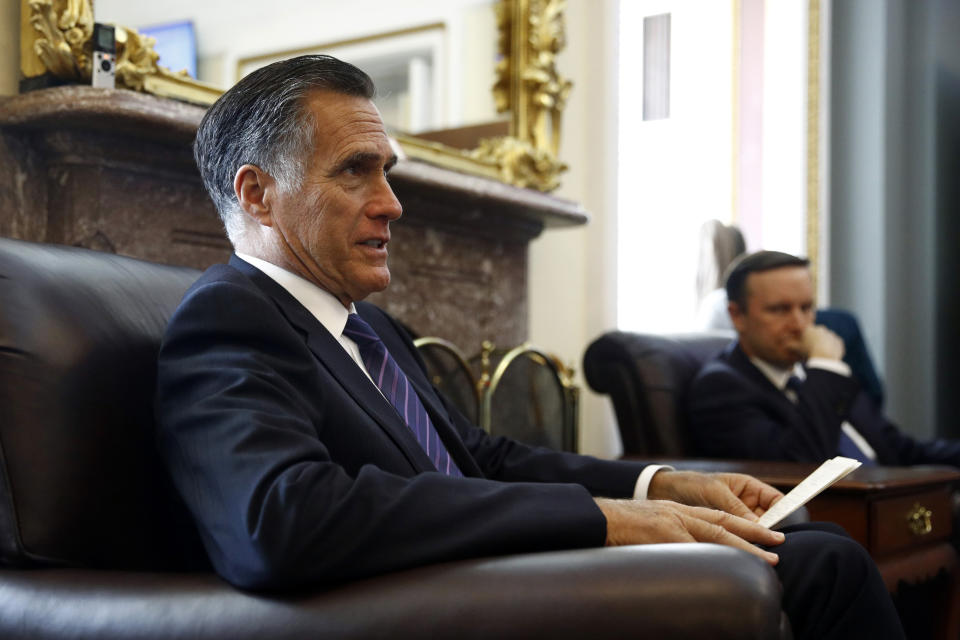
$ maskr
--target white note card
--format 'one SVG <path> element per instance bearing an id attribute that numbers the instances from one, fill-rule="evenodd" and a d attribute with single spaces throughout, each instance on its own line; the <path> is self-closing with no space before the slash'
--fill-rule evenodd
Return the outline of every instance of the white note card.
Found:
<path id="1" fill-rule="evenodd" d="M 838 456 L 823 463 L 760 517 L 759 524 L 769 528 L 775 525 L 828 487 L 859 467 L 862 463 L 854 459 Z"/>

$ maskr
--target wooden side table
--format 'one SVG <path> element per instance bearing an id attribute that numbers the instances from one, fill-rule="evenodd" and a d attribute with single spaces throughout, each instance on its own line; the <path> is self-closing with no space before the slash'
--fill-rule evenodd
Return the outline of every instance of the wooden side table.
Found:
<path id="1" fill-rule="evenodd" d="M 807 503 L 811 519 L 838 523 L 872 555 L 890 592 L 897 593 L 903 585 L 918 585 L 933 579 L 945 571 L 947 586 L 936 593 L 937 601 L 929 603 L 929 610 L 937 613 L 937 619 L 931 622 L 939 638 L 955 640 L 960 637 L 960 558 L 951 540 L 955 537 L 954 494 L 960 486 L 960 471 L 950 467 L 933 466 L 893 467 L 871 466 L 858 469 Z M 813 464 L 752 461 L 682 459 L 657 461 L 679 469 L 747 473 L 787 492 L 817 467 Z"/>

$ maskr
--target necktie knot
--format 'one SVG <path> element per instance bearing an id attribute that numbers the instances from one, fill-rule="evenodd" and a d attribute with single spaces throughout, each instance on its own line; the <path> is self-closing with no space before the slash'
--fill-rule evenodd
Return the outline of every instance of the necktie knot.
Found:
<path id="1" fill-rule="evenodd" d="M 380 338 L 365 320 L 356 313 L 350 313 L 348 317 L 343 333 L 353 340 L 358 346 L 362 347 L 372 345 L 381 342 Z"/>
<path id="2" fill-rule="evenodd" d="M 786 389 L 796 392 L 800 389 L 802 382 L 798 376 L 792 375 L 788 379 L 786 383 Z"/>

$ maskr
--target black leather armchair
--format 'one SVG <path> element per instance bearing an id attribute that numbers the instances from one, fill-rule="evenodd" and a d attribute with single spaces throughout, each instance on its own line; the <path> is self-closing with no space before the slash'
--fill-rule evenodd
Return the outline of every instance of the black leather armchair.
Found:
<path id="1" fill-rule="evenodd" d="M 727 547 L 692 544 L 579 550 L 487 558 L 404 571 L 321 591 L 290 594 L 253 594 L 232 588 L 211 572 L 192 524 L 168 484 L 152 447 L 152 401 L 156 352 L 165 322 L 197 272 L 80 249 L 0 239 L 0 637 L 7 639 L 212 638 L 430 637 L 569 638 L 644 635 L 674 638 L 776 638 L 791 634 L 779 607 L 780 589 L 774 572 L 758 558 Z"/>
<path id="2" fill-rule="evenodd" d="M 688 387 L 703 364 L 718 354 L 735 337 L 732 332 L 719 331 L 715 332 L 665 335 L 612 331 L 599 336 L 586 350 L 583 363 L 585 378 L 592 389 L 611 397 L 617 419 L 625 456 L 654 456 L 683 457 L 686 452 L 684 401 Z"/>

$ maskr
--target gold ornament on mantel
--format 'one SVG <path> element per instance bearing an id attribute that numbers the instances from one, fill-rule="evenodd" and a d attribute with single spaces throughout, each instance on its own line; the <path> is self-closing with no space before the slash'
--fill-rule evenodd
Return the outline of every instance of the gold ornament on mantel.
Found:
<path id="1" fill-rule="evenodd" d="M 34 35 L 27 40 L 33 43 L 33 53 L 40 61 L 44 69 L 56 77 L 68 80 L 78 80 L 89 79 L 91 73 L 90 40 L 92 36 L 94 23 L 92 9 L 87 0 L 22 0 L 29 5 L 29 23 L 36 34 L 21 34 L 21 36 Z"/>
<path id="2" fill-rule="evenodd" d="M 26 78 L 49 74 L 61 80 L 81 82 L 89 82 L 92 74 L 92 55 L 93 15 L 90 0 L 21 0 L 21 11 L 28 19 L 22 21 L 21 70 Z M 155 39 L 141 34 L 132 29 L 116 25 L 115 33 L 117 51 L 116 86 L 207 106 L 213 103 L 223 92 L 214 86 L 191 79 L 185 71 L 174 72 L 157 64 L 158 54 L 154 51 Z"/>
<path id="3" fill-rule="evenodd" d="M 520 180 L 542 190 L 551 190 L 559 185 L 558 174 L 567 168 L 557 160 L 563 109 L 573 84 L 556 71 L 556 56 L 565 45 L 563 14 L 566 0 L 505 0 L 496 6 L 501 58 L 496 69 L 498 79 L 493 88 L 498 113 L 511 112 L 512 136 L 484 140 L 474 153 L 476 157 L 496 159 L 510 176 L 510 183 Z"/>

